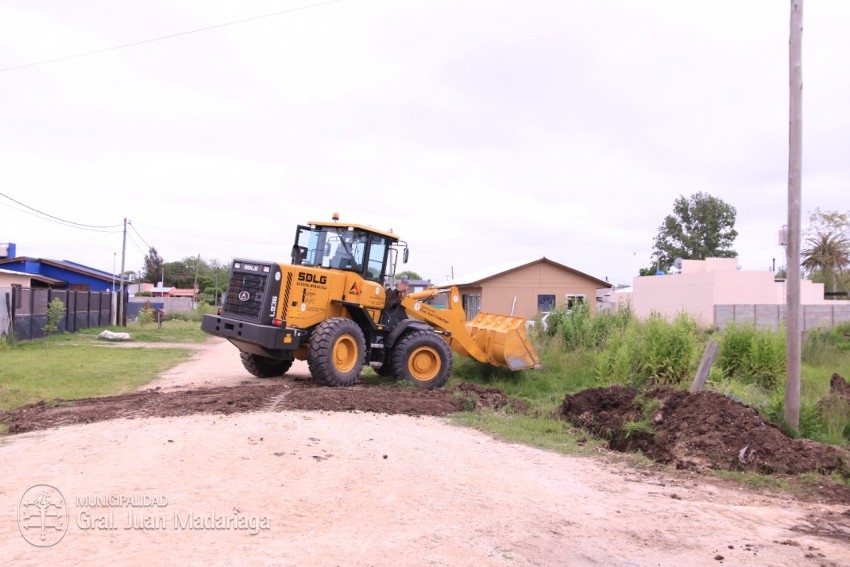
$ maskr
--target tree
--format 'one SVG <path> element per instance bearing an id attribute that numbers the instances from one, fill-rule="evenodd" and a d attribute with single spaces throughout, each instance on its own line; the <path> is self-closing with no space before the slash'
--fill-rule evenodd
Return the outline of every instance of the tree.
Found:
<path id="1" fill-rule="evenodd" d="M 655 239 L 651 268 L 640 270 L 641 275 L 654 274 L 658 268 L 666 271 L 676 258 L 702 260 L 710 257 L 733 258 L 739 254 L 731 247 L 738 233 L 734 228 L 736 211 L 734 207 L 720 199 L 698 191 L 689 198 L 681 196 L 674 202 L 673 214 L 666 216 Z"/>
<path id="2" fill-rule="evenodd" d="M 821 279 L 828 291 L 836 291 L 836 283 L 850 263 L 850 247 L 847 240 L 839 235 L 831 234 L 820 234 L 806 239 L 807 248 L 803 249 L 801 266 L 815 279 Z"/>
<path id="3" fill-rule="evenodd" d="M 157 283 L 162 276 L 164 261 L 158 254 L 156 249 L 150 246 L 148 254 L 144 257 L 144 272 L 141 278 L 142 281 L 148 283 Z"/>
<path id="4" fill-rule="evenodd" d="M 841 213 L 837 211 L 824 211 L 817 207 L 809 216 L 809 223 L 802 235 L 807 238 L 824 234 L 832 234 L 839 235 L 846 240 L 850 240 L 850 212 L 846 213 Z"/>
<path id="5" fill-rule="evenodd" d="M 398 273 L 393 277 L 397 280 L 400 280 L 402 276 L 407 276 L 409 280 L 422 280 L 422 278 L 417 272 L 409 271 L 403 271 Z"/>
<path id="6" fill-rule="evenodd" d="M 804 232 L 806 248 L 801 251 L 802 260 L 801 267 L 808 272 L 811 279 L 825 284 L 827 291 L 836 291 L 838 287 L 847 289 L 846 272 L 850 266 L 850 215 L 833 211 L 822 211 L 818 208 L 809 216 L 809 224 Z"/>
<path id="7" fill-rule="evenodd" d="M 202 262 L 196 257 L 186 257 L 181 260 L 174 262 L 168 262 L 164 264 L 164 272 L 166 281 L 168 286 L 187 289 L 193 288 L 196 275 Z"/>

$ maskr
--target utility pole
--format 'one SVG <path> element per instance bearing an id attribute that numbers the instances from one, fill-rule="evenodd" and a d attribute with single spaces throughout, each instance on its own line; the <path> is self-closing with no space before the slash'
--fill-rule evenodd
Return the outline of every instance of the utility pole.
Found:
<path id="1" fill-rule="evenodd" d="M 791 0 L 789 55 L 790 89 L 789 124 L 788 216 L 787 260 L 786 337 L 786 377 L 784 417 L 786 424 L 794 430 L 799 430 L 801 381 L 801 339 L 800 316 L 801 269 L 800 260 L 801 216 L 802 136 L 802 22 L 803 0 Z"/>
<path id="2" fill-rule="evenodd" d="M 127 219 L 125 216 L 124 221 L 123 235 L 122 254 L 121 271 L 119 277 L 119 298 L 117 312 L 118 314 L 117 325 L 122 326 L 126 326 L 126 315 L 124 307 L 125 303 L 125 297 L 124 276 L 126 257 L 127 225 Z"/>
<path id="3" fill-rule="evenodd" d="M 197 257 L 197 261 L 195 270 L 193 288 L 193 305 L 197 298 L 198 274 L 201 259 L 200 252 Z"/>

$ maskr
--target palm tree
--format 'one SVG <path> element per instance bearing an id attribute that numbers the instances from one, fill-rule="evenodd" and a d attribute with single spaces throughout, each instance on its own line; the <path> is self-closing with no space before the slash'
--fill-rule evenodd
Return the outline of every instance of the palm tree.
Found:
<path id="1" fill-rule="evenodd" d="M 807 248 L 802 251 L 803 260 L 801 266 L 812 275 L 818 272 L 822 275 L 828 291 L 835 291 L 837 279 L 850 265 L 850 242 L 840 234 L 828 233 L 820 233 L 806 239 Z"/>

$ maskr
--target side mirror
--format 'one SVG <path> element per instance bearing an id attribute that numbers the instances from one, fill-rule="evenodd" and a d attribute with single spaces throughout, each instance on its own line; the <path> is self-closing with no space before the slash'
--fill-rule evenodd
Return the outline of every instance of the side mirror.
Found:
<path id="1" fill-rule="evenodd" d="M 409 254 L 409 250 L 408 248 L 404 248 L 403 255 L 403 263 L 407 263 L 408 262 Z"/>

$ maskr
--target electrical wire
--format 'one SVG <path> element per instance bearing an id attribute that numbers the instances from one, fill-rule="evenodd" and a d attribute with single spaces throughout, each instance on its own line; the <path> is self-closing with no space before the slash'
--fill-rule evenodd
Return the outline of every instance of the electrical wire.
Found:
<path id="1" fill-rule="evenodd" d="M 90 51 L 43 60 L 35 62 L 0 68 L 0 72 L 10 71 L 49 64 L 103 53 L 107 52 L 175 38 L 196 33 L 207 31 L 219 28 L 237 25 L 290 13 L 311 9 L 334 3 L 339 3 L 343 0 L 329 0 L 313 4 L 266 14 L 223 23 L 163 36 L 138 41 Z"/>
<path id="2" fill-rule="evenodd" d="M 151 247 L 144 249 L 135 239 L 132 234 L 128 233 L 127 234 L 128 239 L 132 245 L 136 247 L 136 248 L 142 255 L 146 255 L 151 251 Z"/>
<path id="3" fill-rule="evenodd" d="M 128 224 L 130 227 L 138 236 L 142 241 L 148 248 L 148 250 L 152 249 L 153 247 L 146 242 L 145 240 L 138 231 L 133 224 L 132 221 L 128 221 Z"/>
<path id="4" fill-rule="evenodd" d="M 67 220 L 36 209 L 9 196 L 4 193 L 0 192 L 0 197 L 3 197 L 16 204 L 32 212 L 23 211 L 10 207 L 23 213 L 32 215 L 47 221 L 56 223 L 65 226 L 82 230 L 86 230 L 96 232 L 117 232 L 109 229 L 118 229 L 122 225 L 90 225 Z"/>

